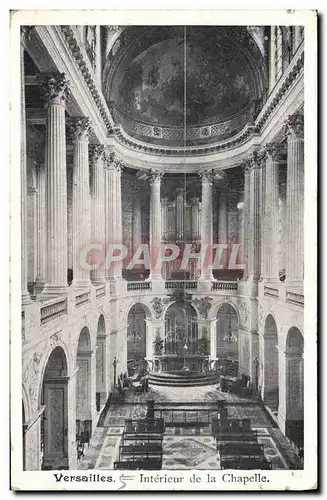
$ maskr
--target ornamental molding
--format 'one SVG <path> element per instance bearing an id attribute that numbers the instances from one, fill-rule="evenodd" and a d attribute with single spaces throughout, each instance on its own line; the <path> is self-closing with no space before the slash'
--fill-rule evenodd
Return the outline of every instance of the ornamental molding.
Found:
<path id="1" fill-rule="evenodd" d="M 104 159 L 105 157 L 105 147 L 102 145 L 90 145 L 89 148 L 90 159 L 92 164 L 97 164 L 98 162 L 99 161 Z"/>
<path id="2" fill-rule="evenodd" d="M 262 153 L 265 159 L 269 161 L 278 161 L 280 158 L 281 154 L 283 150 L 283 145 L 279 143 L 270 143 L 265 145 L 262 151 Z"/>
<path id="3" fill-rule="evenodd" d="M 304 133 L 304 118 L 303 114 L 297 113 L 294 114 L 289 116 L 285 124 L 286 131 L 286 135 L 287 135 L 289 139 L 303 139 Z"/>

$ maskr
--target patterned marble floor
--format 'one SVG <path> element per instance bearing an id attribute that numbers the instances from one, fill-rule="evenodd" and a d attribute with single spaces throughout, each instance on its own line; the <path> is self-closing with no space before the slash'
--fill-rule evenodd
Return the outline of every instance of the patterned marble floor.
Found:
<path id="1" fill-rule="evenodd" d="M 85 451 L 85 455 L 79 464 L 79 469 L 113 469 L 113 462 L 117 459 L 121 437 L 126 419 L 130 418 L 135 419 L 146 417 L 146 400 L 153 399 L 157 402 L 172 402 L 179 401 L 187 403 L 193 401 L 215 401 L 226 398 L 229 418 L 251 418 L 252 428 L 258 431 L 258 442 L 264 444 L 266 458 L 272 462 L 274 469 L 300 468 L 295 454 L 287 441 L 279 429 L 274 427 L 256 400 L 244 400 L 236 396 L 220 392 L 215 385 L 203 387 L 181 388 L 157 387 L 144 394 L 130 392 L 121 404 L 112 406 L 104 410 L 99 420 L 98 426 L 93 434 L 90 445 Z M 219 459 L 214 441 L 207 429 L 183 428 L 177 427 L 175 428 L 166 428 L 163 443 L 163 469 L 220 469 Z"/>

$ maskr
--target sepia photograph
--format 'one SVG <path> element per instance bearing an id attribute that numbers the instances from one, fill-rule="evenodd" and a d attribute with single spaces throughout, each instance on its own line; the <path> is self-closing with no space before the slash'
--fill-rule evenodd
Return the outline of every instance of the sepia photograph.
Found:
<path id="1" fill-rule="evenodd" d="M 317 444 L 316 261 L 316 151 L 316 13 L 312 11 L 273 11 L 248 11 L 247 16 L 226 11 L 185 16 L 167 12 L 138 15 L 115 12 L 17 11 L 11 18 L 12 99 L 11 134 L 12 216 L 11 295 L 11 389 L 12 489 L 183 490 L 314 489 L 317 476 Z"/>

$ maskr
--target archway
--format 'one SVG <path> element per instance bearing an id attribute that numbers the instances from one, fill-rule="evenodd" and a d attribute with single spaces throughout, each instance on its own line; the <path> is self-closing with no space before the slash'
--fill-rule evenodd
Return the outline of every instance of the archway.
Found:
<path id="1" fill-rule="evenodd" d="M 263 376 L 262 381 L 263 385 L 262 390 L 262 394 L 265 404 L 271 408 L 273 412 L 278 412 L 279 396 L 279 362 L 278 339 L 277 327 L 273 316 L 269 314 L 266 319 L 264 327 L 264 338 L 263 361 Z"/>
<path id="2" fill-rule="evenodd" d="M 106 330 L 104 316 L 101 314 L 98 321 L 97 330 L 97 339 L 96 362 L 96 408 L 98 413 L 102 405 L 106 403 L 108 395 L 107 374 L 106 376 L 107 368 L 107 343 Z"/>
<path id="3" fill-rule="evenodd" d="M 127 338 L 127 359 L 128 363 L 142 361 L 146 356 L 146 318 L 147 314 L 144 307 L 139 303 L 133 305 L 129 311 L 128 315 Z"/>
<path id="4" fill-rule="evenodd" d="M 83 327 L 80 333 L 77 351 L 77 365 L 78 369 L 76 381 L 76 429 L 77 441 L 79 442 L 81 437 L 86 435 L 89 439 L 92 432 L 92 410 L 95 410 L 95 392 L 93 393 L 95 387 L 92 383 L 92 368 L 91 364 L 92 360 L 91 343 L 90 334 L 87 327 Z"/>
<path id="5" fill-rule="evenodd" d="M 287 336 L 286 343 L 285 359 L 286 363 L 286 434 L 299 448 L 303 448 L 304 416 L 304 375 L 303 356 L 304 342 L 302 334 L 298 328 L 292 327 L 289 331 Z"/>
<path id="6" fill-rule="evenodd" d="M 43 451 L 42 470 L 64 469 L 68 469 L 68 386 L 67 361 L 66 356 L 62 348 L 58 346 L 52 352 L 49 358 L 44 372 L 41 399 L 41 404 L 45 406 L 41 422 L 41 454 Z"/>
<path id="7" fill-rule="evenodd" d="M 201 356 L 199 352 L 198 331 L 198 323 L 197 314 L 192 305 L 186 302 L 175 302 L 168 307 L 165 316 L 165 336 L 163 346 L 163 355 L 165 356 L 164 371 L 173 371 L 185 369 L 193 371 L 199 371 L 202 365 L 198 363 Z"/>
<path id="8" fill-rule="evenodd" d="M 222 370 L 226 375 L 237 376 L 238 372 L 238 317 L 235 309 L 230 303 L 225 303 L 217 310 L 217 322 L 216 326 L 217 344 L 217 348 L 216 355 L 219 360 L 219 364 Z"/>

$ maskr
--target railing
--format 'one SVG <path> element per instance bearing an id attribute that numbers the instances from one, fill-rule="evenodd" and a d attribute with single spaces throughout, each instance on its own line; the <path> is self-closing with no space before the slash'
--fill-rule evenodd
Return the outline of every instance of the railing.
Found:
<path id="1" fill-rule="evenodd" d="M 90 296 L 90 292 L 86 292 L 76 296 L 76 308 L 80 307 L 85 304 L 89 302 Z"/>
<path id="2" fill-rule="evenodd" d="M 136 281 L 134 282 L 128 282 L 127 285 L 127 291 L 144 290 L 151 290 L 152 288 L 152 282 L 146 281 Z"/>
<path id="3" fill-rule="evenodd" d="M 280 297 L 279 296 L 279 292 L 278 288 L 276 288 L 269 286 L 265 285 L 264 288 L 264 295 L 266 296 L 270 296 L 276 298 Z"/>
<path id="4" fill-rule="evenodd" d="M 97 299 L 101 297 L 105 296 L 105 285 L 102 285 L 96 288 L 96 297 Z"/>
<path id="5" fill-rule="evenodd" d="M 197 281 L 185 280 L 170 280 L 165 282 L 165 287 L 167 290 L 186 289 L 197 289 Z"/>
<path id="6" fill-rule="evenodd" d="M 60 299 L 53 303 L 42 306 L 40 311 L 41 321 L 41 325 L 58 318 L 66 314 L 67 314 L 67 300 L 65 297 L 64 299 Z"/>
<path id="7" fill-rule="evenodd" d="M 302 293 L 296 292 L 286 291 L 286 302 L 287 302 L 304 307 L 304 296 Z"/>
<path id="8" fill-rule="evenodd" d="M 213 291 L 216 290 L 224 290 L 237 291 L 238 289 L 238 283 L 236 282 L 223 281 L 219 281 L 217 282 L 212 282 L 211 290 Z"/>

